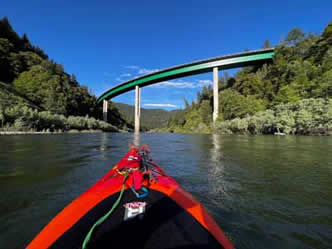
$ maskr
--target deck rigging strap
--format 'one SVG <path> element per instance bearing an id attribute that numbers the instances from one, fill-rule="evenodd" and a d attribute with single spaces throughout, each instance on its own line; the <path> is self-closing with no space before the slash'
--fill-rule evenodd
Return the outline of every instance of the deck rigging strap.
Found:
<path id="1" fill-rule="evenodd" d="M 121 190 L 118 198 L 111 208 L 106 214 L 96 221 L 87 234 L 84 240 L 82 245 L 82 249 L 86 249 L 87 247 L 87 245 L 91 238 L 93 232 L 95 228 L 104 222 L 113 212 L 119 204 L 122 198 L 124 190 L 125 190 L 125 182 L 128 176 L 128 172 L 126 171 L 124 175 L 124 177 Z"/>
<path id="2" fill-rule="evenodd" d="M 137 192 L 133 186 L 131 189 L 133 193 L 134 193 L 137 198 L 143 198 L 147 196 L 148 196 L 149 192 L 149 190 L 145 187 L 142 186 L 139 190 L 141 190 L 142 193 Z"/>

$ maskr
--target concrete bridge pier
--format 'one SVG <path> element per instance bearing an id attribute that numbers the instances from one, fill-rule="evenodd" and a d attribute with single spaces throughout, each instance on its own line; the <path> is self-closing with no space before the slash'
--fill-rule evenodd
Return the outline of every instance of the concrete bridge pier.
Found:
<path id="1" fill-rule="evenodd" d="M 108 101 L 107 100 L 103 100 L 103 119 L 106 123 L 107 121 L 107 117 L 108 105 Z"/>
<path id="2" fill-rule="evenodd" d="M 135 91 L 135 133 L 139 133 L 140 129 L 140 112 L 141 112 L 140 108 L 141 90 L 139 86 L 137 85 L 136 84 Z"/>
<path id="3" fill-rule="evenodd" d="M 217 120 L 219 112 L 219 104 L 218 87 L 218 67 L 214 67 L 213 70 L 213 108 L 213 122 L 215 122 Z"/>

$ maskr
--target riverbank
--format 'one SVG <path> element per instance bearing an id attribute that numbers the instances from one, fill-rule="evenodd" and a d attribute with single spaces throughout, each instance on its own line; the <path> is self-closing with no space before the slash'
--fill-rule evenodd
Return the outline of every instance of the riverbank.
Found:
<path id="1" fill-rule="evenodd" d="M 0 132 L 7 134 L 39 134 L 71 132 L 75 131 L 79 132 L 86 131 L 94 131 L 98 130 L 108 132 L 119 132 L 118 128 L 106 122 L 98 120 L 92 117 L 87 116 L 83 117 L 79 116 L 66 116 L 59 114 L 55 114 L 48 111 L 41 111 L 20 105 L 15 106 L 2 109 L 0 107 Z"/>
<path id="2" fill-rule="evenodd" d="M 282 133 L 290 135 L 332 135 L 332 99 L 314 98 L 300 100 L 294 103 L 280 104 L 273 107 L 273 108 L 258 112 L 252 116 L 248 115 L 243 118 L 237 118 L 216 123 L 214 129 L 217 133 L 228 134 L 269 134 Z"/>
<path id="3" fill-rule="evenodd" d="M 48 135 L 63 134 L 70 133 L 68 134 L 77 133 L 101 133 L 104 131 L 100 130 L 76 130 L 72 129 L 74 130 L 62 131 L 0 131 L 0 135 L 6 136 L 17 135 Z"/>
<path id="4" fill-rule="evenodd" d="M 250 132 L 246 132 L 238 133 L 240 132 L 235 133 L 229 132 L 220 132 L 211 130 L 210 132 L 205 132 L 207 131 L 201 132 L 194 131 L 180 130 L 170 130 L 166 128 L 162 128 L 160 129 L 153 129 L 146 132 L 149 133 L 166 133 L 187 134 L 199 134 L 220 135 L 232 135 L 230 134 L 239 135 L 248 135 L 253 136 L 258 135 L 273 136 L 332 136 L 332 129 L 316 128 L 318 129 L 307 130 L 300 133 L 294 134 L 287 134 L 280 132 L 271 133 L 267 134 L 251 134 Z"/>
<path id="5" fill-rule="evenodd" d="M 182 125 L 171 125 L 168 127 L 154 130 L 151 132 L 172 132 L 177 133 L 230 134 L 266 135 L 282 134 L 289 135 L 302 135 L 325 136 L 332 136 L 332 99 L 328 98 L 311 98 L 300 100 L 294 103 L 279 104 L 264 111 L 259 111 L 252 115 L 247 115 L 242 118 L 236 118 L 228 120 L 218 120 L 214 123 L 207 123 L 194 117 L 185 121 Z"/>

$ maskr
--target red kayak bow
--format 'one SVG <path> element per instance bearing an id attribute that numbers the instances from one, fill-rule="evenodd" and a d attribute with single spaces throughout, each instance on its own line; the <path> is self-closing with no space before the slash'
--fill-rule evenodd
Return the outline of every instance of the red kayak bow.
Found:
<path id="1" fill-rule="evenodd" d="M 161 167 L 151 160 L 149 150 L 145 145 L 141 147 L 132 147 L 128 153 L 102 178 L 89 189 L 66 207 L 37 235 L 27 247 L 27 249 L 57 248 L 61 249 L 72 248 L 143 248 L 159 249 L 171 248 L 175 249 L 204 248 L 221 248 L 230 249 L 235 248 L 203 206 L 197 201 L 176 182 L 163 171 Z"/>

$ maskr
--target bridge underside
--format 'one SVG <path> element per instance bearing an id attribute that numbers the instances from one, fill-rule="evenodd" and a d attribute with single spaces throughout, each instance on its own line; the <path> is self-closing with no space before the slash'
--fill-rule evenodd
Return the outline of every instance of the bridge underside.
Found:
<path id="1" fill-rule="evenodd" d="M 173 79 L 180 78 L 213 71 L 214 91 L 214 112 L 213 116 L 214 122 L 218 116 L 218 70 L 222 70 L 262 64 L 271 61 L 274 55 L 274 48 L 269 49 L 265 49 L 240 53 L 207 59 L 185 64 L 162 70 L 136 78 L 132 79 L 110 89 L 104 93 L 97 99 L 97 103 L 107 100 L 132 90 L 140 91 L 140 87 L 142 87 Z M 135 119 L 135 123 L 139 124 L 139 120 Z M 135 95 L 140 97 L 140 92 Z M 139 104 L 140 99 L 135 101 Z M 140 116 L 135 114 L 135 118 Z"/>

